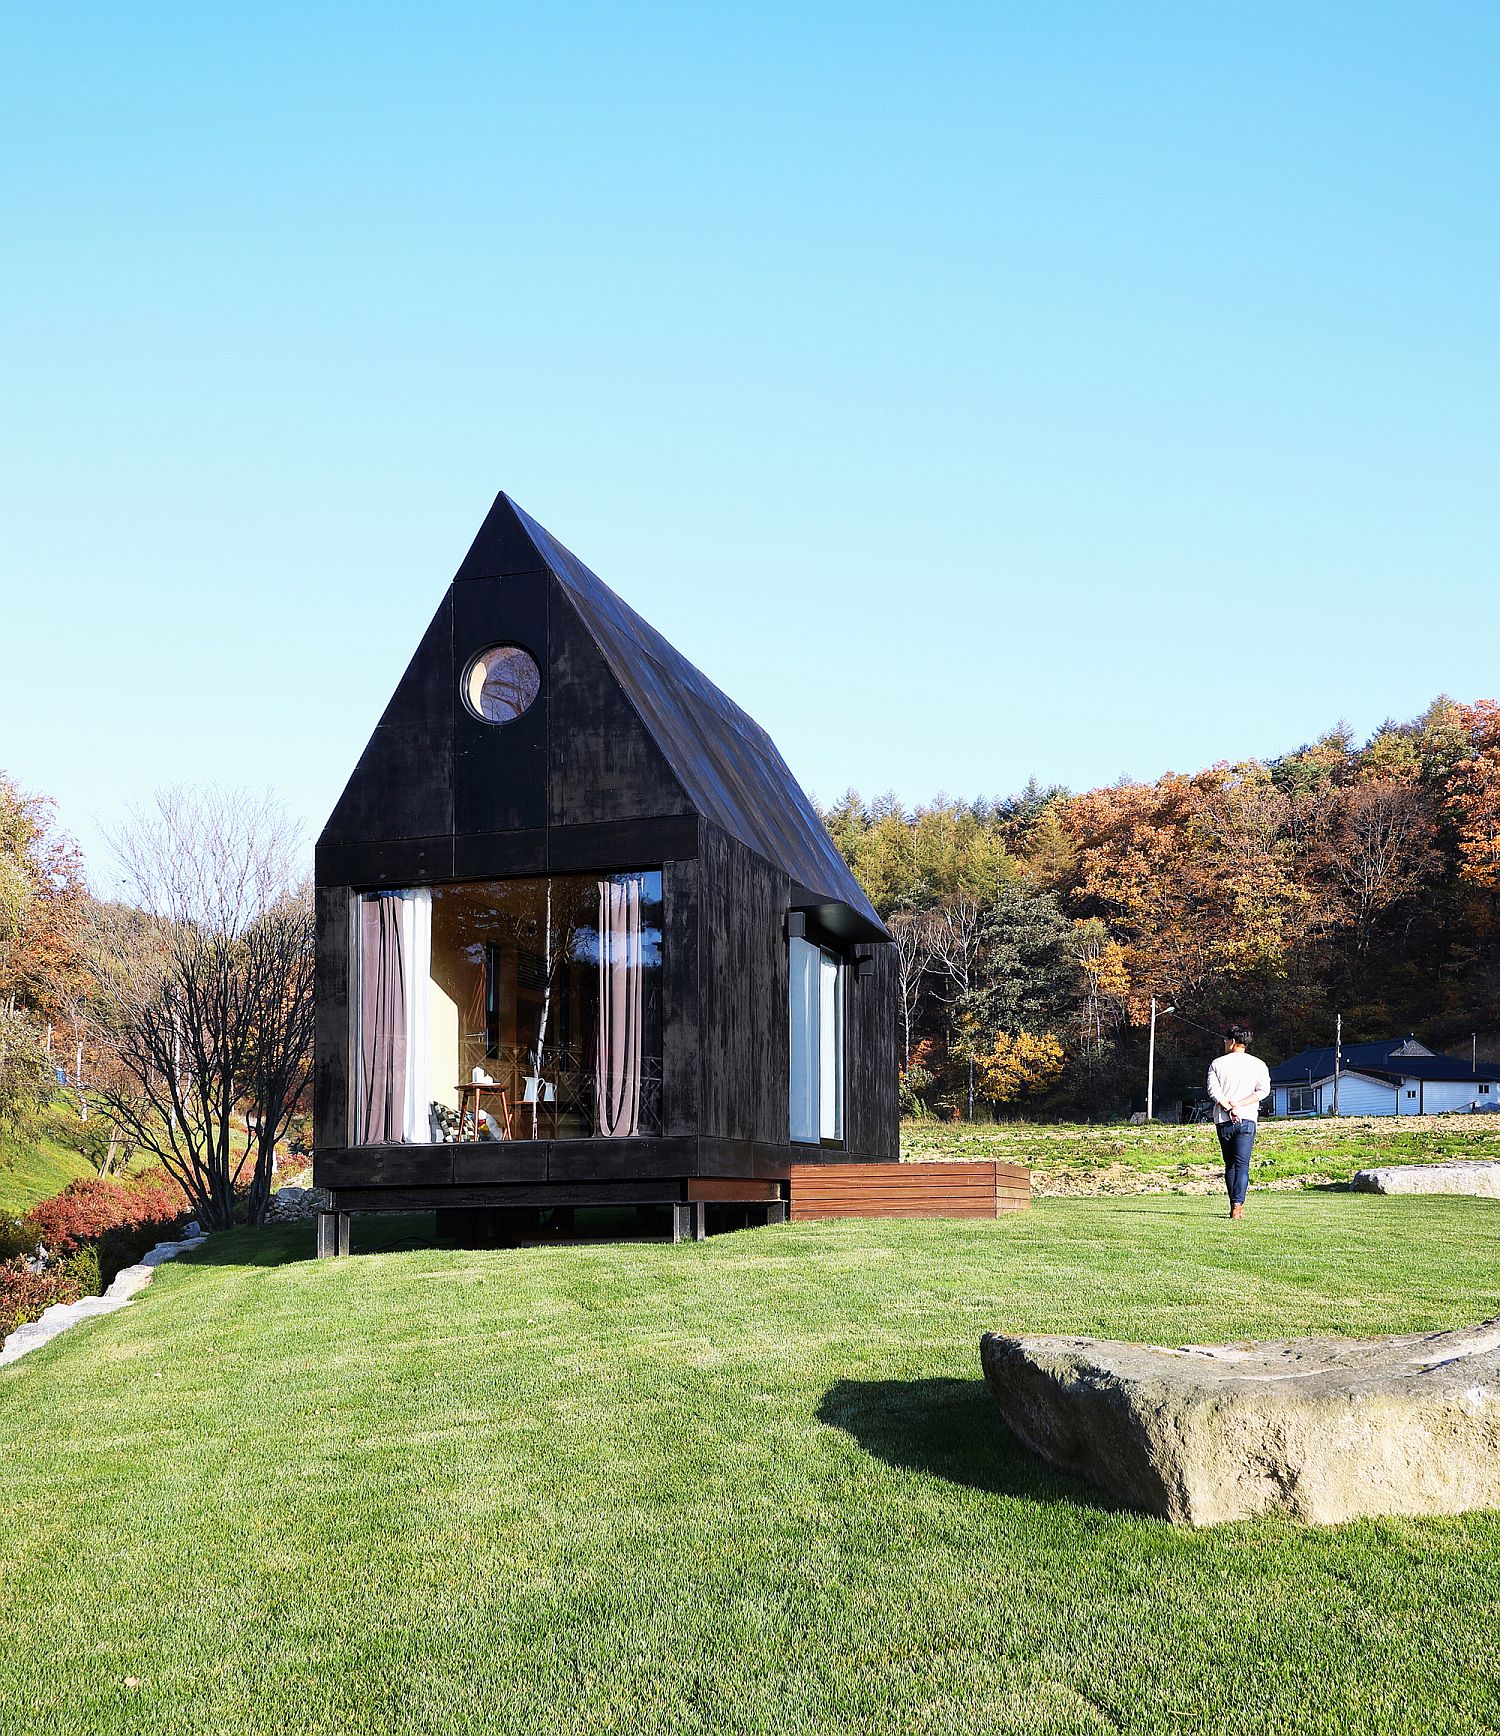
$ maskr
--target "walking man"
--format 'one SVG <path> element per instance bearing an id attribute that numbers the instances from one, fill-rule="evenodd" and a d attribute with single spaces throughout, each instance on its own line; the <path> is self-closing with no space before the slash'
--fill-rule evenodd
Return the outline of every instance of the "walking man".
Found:
<path id="1" fill-rule="evenodd" d="M 1244 1025 L 1230 1025 L 1224 1033 L 1224 1053 L 1213 1061 L 1208 1073 L 1207 1090 L 1212 1101 L 1215 1125 L 1222 1151 L 1231 1219 L 1242 1219 L 1248 1186 L 1251 1155 L 1258 1123 L 1259 1102 L 1271 1092 L 1269 1074 L 1264 1062 L 1246 1052 L 1254 1033 Z"/>

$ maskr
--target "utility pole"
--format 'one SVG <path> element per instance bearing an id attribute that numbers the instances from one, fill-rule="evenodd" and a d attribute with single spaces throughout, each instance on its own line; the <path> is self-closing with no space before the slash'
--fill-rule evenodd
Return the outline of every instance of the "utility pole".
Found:
<path id="1" fill-rule="evenodd" d="M 1341 1035 L 1342 1017 L 1340 1012 L 1336 1017 L 1336 1034 L 1333 1081 L 1333 1115 L 1338 1118 L 1340 1111 L 1341 1046 Z"/>
<path id="2" fill-rule="evenodd" d="M 1154 1058 L 1157 1011 L 1157 998 L 1153 995 L 1150 1001 L 1150 1019 L 1148 1053 L 1148 1066 L 1146 1120 L 1149 1125 L 1152 1120 L 1154 1109 Z"/>

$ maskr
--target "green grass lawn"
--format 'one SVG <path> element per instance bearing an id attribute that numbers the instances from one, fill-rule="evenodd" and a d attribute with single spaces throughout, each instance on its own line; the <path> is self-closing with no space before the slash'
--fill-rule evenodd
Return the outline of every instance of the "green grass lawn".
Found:
<path id="1" fill-rule="evenodd" d="M 58 1193 L 75 1179 L 95 1176 L 98 1172 L 80 1149 L 85 1131 L 72 1093 L 59 1092 L 44 1111 L 38 1129 L 26 1135 L 0 1131 L 0 1214 L 19 1217 L 36 1204 Z M 115 1170 L 111 1179 L 120 1180 L 158 1166 L 159 1160 L 148 1151 L 137 1149 L 123 1167 Z M 245 1134 L 241 1127 L 232 1131 L 231 1146 L 237 1157 L 245 1151 Z"/>
<path id="2" fill-rule="evenodd" d="M 0 1147 L 0 1215 L 19 1217 L 37 1203 L 54 1195 L 75 1179 L 96 1173 L 92 1165 L 76 1150 L 45 1132 L 29 1138 L 6 1137 Z"/>
<path id="3" fill-rule="evenodd" d="M 908 1121 L 902 1127 L 902 1155 L 909 1159 L 982 1158 L 1031 1164 L 1039 1187 L 1109 1181 L 1119 1192 L 1135 1181 L 1165 1185 L 1220 1167 L 1218 1144 L 1211 1126 L 1101 1124 L 951 1123 Z M 1473 1158 L 1500 1160 L 1500 1116 L 1263 1120 L 1257 1135 L 1251 1185 L 1308 1176 L 1326 1182 L 1345 1182 L 1359 1169 L 1375 1165 Z"/>
<path id="4" fill-rule="evenodd" d="M 417 1245 L 431 1220 L 356 1220 L 357 1243 L 385 1250 L 317 1264 L 308 1227 L 236 1232 L 168 1268 L 129 1311 L 82 1326 L 0 1375 L 0 1731 L 480 1732 L 1469 1731 L 1500 1729 L 1500 1514 L 1307 1530 L 1269 1521 L 1194 1534 L 1125 1511 L 1034 1460 L 1003 1433 L 977 1371 L 977 1339 L 986 1328 L 1074 1331 L 1156 1341 L 1450 1327 L 1500 1312 L 1500 1210 L 1485 1202 L 1327 1193 L 1267 1194 L 1233 1227 L 1213 1201 L 1173 1197 L 1056 1201 L 1000 1222 L 798 1225 L 717 1237 L 702 1245 L 598 1244 L 464 1254 Z"/>

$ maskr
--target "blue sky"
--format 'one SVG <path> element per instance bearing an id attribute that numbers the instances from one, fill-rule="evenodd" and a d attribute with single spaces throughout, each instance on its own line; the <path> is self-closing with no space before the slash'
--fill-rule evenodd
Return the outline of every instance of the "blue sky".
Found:
<path id="1" fill-rule="evenodd" d="M 272 783 L 316 830 L 497 488 L 506 488 L 769 728 L 813 792 L 1004 794 L 1033 775 L 1077 787 L 1293 747 L 1343 716 L 1361 733 L 1435 695 L 1493 696 L 1500 443 L 1498 9 L 1492 5 L 663 6 L 62 4 L 0 16 L 0 307 L 7 335 L 0 428 L 0 769 L 51 795 L 107 886 L 99 829 L 165 782 Z"/>

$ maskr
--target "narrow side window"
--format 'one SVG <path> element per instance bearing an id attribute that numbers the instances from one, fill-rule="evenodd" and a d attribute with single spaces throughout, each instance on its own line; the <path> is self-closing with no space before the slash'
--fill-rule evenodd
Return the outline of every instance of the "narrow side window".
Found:
<path id="1" fill-rule="evenodd" d="M 789 941 L 790 1092 L 790 1135 L 792 1142 L 814 1144 L 843 1138 L 844 1062 L 843 963 L 837 953 L 794 935 Z"/>

